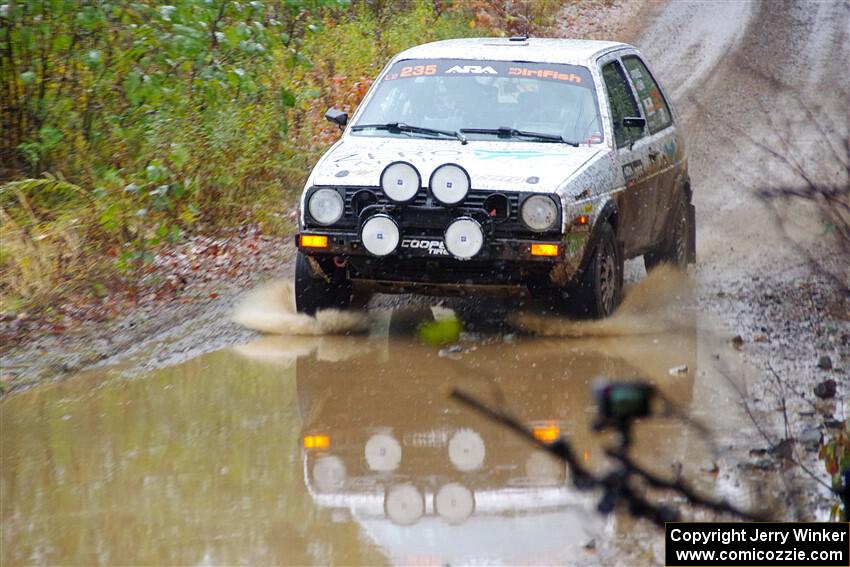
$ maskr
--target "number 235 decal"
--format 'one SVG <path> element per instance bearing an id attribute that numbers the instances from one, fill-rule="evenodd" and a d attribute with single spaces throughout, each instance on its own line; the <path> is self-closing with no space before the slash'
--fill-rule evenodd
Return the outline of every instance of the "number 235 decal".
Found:
<path id="1" fill-rule="evenodd" d="M 433 64 L 423 65 L 405 66 L 400 69 L 398 73 L 390 73 L 384 80 L 393 80 L 399 78 L 404 78 L 431 75 L 437 75 L 437 65 Z"/>

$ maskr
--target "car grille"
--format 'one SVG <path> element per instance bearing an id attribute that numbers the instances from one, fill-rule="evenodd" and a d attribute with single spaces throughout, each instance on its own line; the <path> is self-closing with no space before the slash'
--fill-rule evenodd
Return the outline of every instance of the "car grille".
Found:
<path id="1" fill-rule="evenodd" d="M 490 196 L 496 194 L 504 195 L 508 199 L 510 211 L 508 221 L 519 222 L 519 193 L 513 192 L 476 190 L 470 190 L 467 196 L 463 202 L 454 207 L 459 208 L 481 209 L 485 200 Z M 368 187 L 347 187 L 345 191 L 345 217 L 356 217 L 352 202 L 355 195 L 364 190 L 372 192 L 377 199 L 377 205 L 389 206 L 394 204 L 379 189 Z M 439 209 L 445 209 L 428 194 L 427 189 L 420 189 L 412 201 L 403 205 L 417 207 L 433 207 Z"/>
<path id="2" fill-rule="evenodd" d="M 424 235 L 432 233 L 442 235 L 442 228 L 436 232 L 425 217 L 432 214 L 435 218 L 449 214 L 458 215 L 477 213 L 478 217 L 482 216 L 483 206 L 486 199 L 493 195 L 503 195 L 508 201 L 508 216 L 493 222 L 492 229 L 496 236 L 518 236 L 535 234 L 522 223 L 519 216 L 520 192 L 505 191 L 470 190 L 464 201 L 450 208 L 443 206 L 431 197 L 427 189 L 421 188 L 412 201 L 403 205 L 396 205 L 387 198 L 379 188 L 358 186 L 360 187 L 345 187 L 344 192 L 344 214 L 342 219 L 332 227 L 312 226 L 308 217 L 308 227 L 317 228 L 331 228 L 352 229 L 358 227 L 358 217 L 354 203 L 355 196 L 362 191 L 369 191 L 376 199 L 375 205 L 383 207 L 417 208 L 416 215 L 411 215 L 406 218 L 406 226 L 419 234 Z M 423 220 L 421 231 L 416 230 L 418 217 Z M 558 224 L 553 232 L 557 232 L 560 228 Z"/>

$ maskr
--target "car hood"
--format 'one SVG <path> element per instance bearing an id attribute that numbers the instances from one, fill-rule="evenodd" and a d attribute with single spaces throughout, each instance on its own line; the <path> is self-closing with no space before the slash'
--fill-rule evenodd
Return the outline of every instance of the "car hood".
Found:
<path id="1" fill-rule="evenodd" d="M 454 140 L 407 139 L 348 135 L 329 150 L 315 168 L 308 183 L 314 185 L 378 186 L 383 169 L 392 162 L 405 161 L 415 166 L 422 178 L 423 185 L 427 185 L 433 170 L 446 163 L 455 163 L 466 169 L 470 176 L 473 189 L 512 190 L 543 192 L 555 191 L 571 176 L 598 155 L 605 154 L 601 149 L 584 146 L 576 148 L 566 144 L 491 141 L 470 141 L 466 146 Z"/>

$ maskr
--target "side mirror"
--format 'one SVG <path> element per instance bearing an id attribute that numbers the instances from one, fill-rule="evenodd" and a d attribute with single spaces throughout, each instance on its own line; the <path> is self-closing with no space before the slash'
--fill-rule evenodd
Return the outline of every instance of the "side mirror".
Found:
<path id="1" fill-rule="evenodd" d="M 646 124 L 645 118 L 641 117 L 624 117 L 622 120 L 622 126 L 626 128 L 638 128 L 643 129 Z"/>
<path id="2" fill-rule="evenodd" d="M 330 108 L 325 114 L 325 118 L 330 121 L 337 124 L 341 128 L 345 127 L 348 121 L 348 114 L 334 108 Z"/>

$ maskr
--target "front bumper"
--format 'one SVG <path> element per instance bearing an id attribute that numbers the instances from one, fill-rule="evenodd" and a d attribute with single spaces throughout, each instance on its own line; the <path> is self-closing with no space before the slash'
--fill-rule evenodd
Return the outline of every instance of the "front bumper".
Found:
<path id="1" fill-rule="evenodd" d="M 296 245 L 302 252 L 315 259 L 319 267 L 327 274 L 334 270 L 346 269 L 348 278 L 356 283 L 370 284 L 377 289 L 400 292 L 414 291 L 433 294 L 463 293 L 466 288 L 490 287 L 499 292 L 504 291 L 498 288 L 526 286 L 530 283 L 554 281 L 553 274 L 558 274 L 558 280 L 568 279 L 576 272 L 583 248 L 572 234 L 565 239 L 552 235 L 538 239 L 516 238 L 490 238 L 474 258 L 460 261 L 448 254 L 439 238 L 431 236 L 405 236 L 394 253 L 381 257 L 372 256 L 364 247 L 355 232 L 305 230 L 296 235 Z M 557 245 L 557 254 L 552 256 L 538 256 L 531 253 L 534 244 Z M 319 248 L 302 246 L 302 236 L 326 236 L 326 246 Z"/>
<path id="2" fill-rule="evenodd" d="M 362 256 L 379 260 L 405 260 L 426 258 L 451 260 L 457 264 L 476 263 L 482 261 L 525 261 L 544 264 L 552 264 L 560 260 L 565 255 L 561 239 L 551 237 L 531 240 L 523 239 L 500 238 L 488 241 L 473 260 L 458 260 L 451 257 L 442 244 L 442 238 L 426 235 L 415 235 L 402 238 L 398 248 L 393 254 L 379 258 L 371 256 L 363 246 L 357 234 L 334 231 L 304 230 L 295 235 L 296 246 L 303 252 L 310 255 L 338 256 L 346 258 Z M 532 248 L 533 244 L 553 244 L 558 246 L 558 253 L 553 256 L 532 256 Z M 327 237 L 327 247 L 302 246 L 301 235 L 322 236 Z"/>

